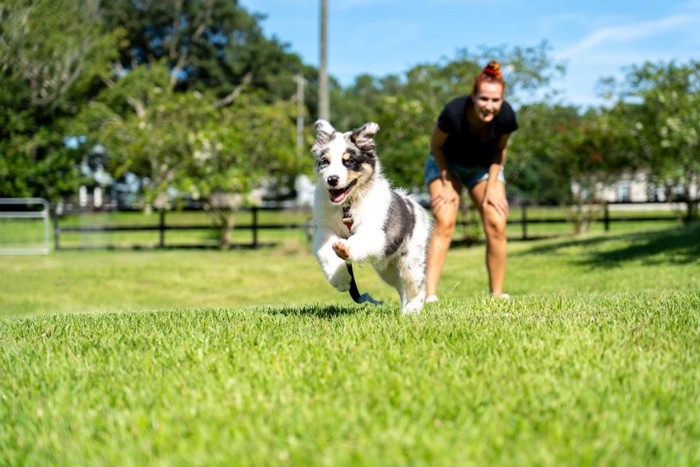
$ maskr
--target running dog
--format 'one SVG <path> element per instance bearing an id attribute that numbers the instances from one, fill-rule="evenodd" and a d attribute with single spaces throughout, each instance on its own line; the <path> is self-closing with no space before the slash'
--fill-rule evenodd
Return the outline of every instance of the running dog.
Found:
<path id="1" fill-rule="evenodd" d="M 349 132 L 338 132 L 325 119 L 315 122 L 317 137 L 312 149 L 315 159 L 314 171 L 316 179 L 314 206 L 314 219 L 315 229 L 313 247 L 316 258 L 330 284 L 341 292 L 350 291 L 356 302 L 371 301 L 371 298 L 359 298 L 350 263 L 363 262 L 371 264 L 385 282 L 397 289 L 403 313 L 420 312 L 425 298 L 425 278 L 427 245 L 431 229 L 431 221 L 427 212 L 403 191 L 393 189 L 382 173 L 380 162 L 375 153 L 375 136 L 380 126 L 371 122 Z"/>

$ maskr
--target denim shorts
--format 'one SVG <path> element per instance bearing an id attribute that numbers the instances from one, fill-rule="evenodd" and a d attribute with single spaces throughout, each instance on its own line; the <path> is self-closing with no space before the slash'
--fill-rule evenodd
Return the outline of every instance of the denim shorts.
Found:
<path id="1" fill-rule="evenodd" d="M 463 185 L 470 189 L 476 184 L 489 178 L 489 167 L 467 167 L 456 165 L 450 165 L 449 168 L 451 173 L 458 178 Z M 441 176 L 439 169 L 431 153 L 427 160 L 425 167 L 424 176 L 426 184 Z M 502 165 L 497 179 L 506 184 L 503 167 Z"/>

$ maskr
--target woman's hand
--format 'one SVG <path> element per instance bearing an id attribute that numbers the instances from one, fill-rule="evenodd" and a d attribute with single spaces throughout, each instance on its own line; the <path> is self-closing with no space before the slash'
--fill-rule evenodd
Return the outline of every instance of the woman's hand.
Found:
<path id="1" fill-rule="evenodd" d="M 446 208 L 459 205 L 460 199 L 459 193 L 454 189 L 455 183 L 451 174 L 448 176 L 449 180 L 442 180 L 442 188 L 439 193 L 432 198 L 431 202 L 431 206 L 434 212 L 439 212 Z"/>
<path id="2" fill-rule="evenodd" d="M 482 204 L 482 208 L 486 208 L 487 205 L 491 205 L 496 211 L 500 216 L 507 217 L 509 210 L 509 205 L 507 199 L 503 190 L 500 190 L 495 187 L 491 187 L 487 185 L 484 196 Z"/>

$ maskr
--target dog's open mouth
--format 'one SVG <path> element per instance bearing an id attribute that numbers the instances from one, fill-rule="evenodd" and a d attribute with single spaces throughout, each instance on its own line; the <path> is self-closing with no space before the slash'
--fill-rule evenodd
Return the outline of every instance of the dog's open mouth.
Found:
<path id="1" fill-rule="evenodd" d="M 353 180 L 352 182 L 348 184 L 345 188 L 339 189 L 329 189 L 330 201 L 334 203 L 339 203 L 343 201 L 347 195 L 348 192 L 357 184 L 357 180 Z"/>

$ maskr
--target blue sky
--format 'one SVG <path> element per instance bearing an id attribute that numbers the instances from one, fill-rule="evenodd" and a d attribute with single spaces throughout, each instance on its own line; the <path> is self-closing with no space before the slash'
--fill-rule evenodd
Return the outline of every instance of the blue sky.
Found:
<path id="1" fill-rule="evenodd" d="M 700 0 L 489 0 L 328 0 L 328 72 L 344 85 L 350 85 L 356 76 L 365 73 L 380 77 L 389 74 L 400 74 L 421 63 L 439 63 L 455 57 L 458 50 L 465 48 L 477 54 L 482 46 L 537 46 L 544 40 L 549 44 L 552 57 L 563 62 L 567 68 L 566 76 L 552 84 L 561 91 L 564 103 L 582 106 L 599 105 L 595 84 L 603 77 L 623 78 L 626 66 L 658 61 L 683 63 L 700 59 Z M 267 18 L 261 23 L 266 35 L 289 45 L 288 50 L 299 54 L 306 64 L 319 66 L 320 0 L 242 0 L 238 3 L 250 12 L 264 14 Z"/>

